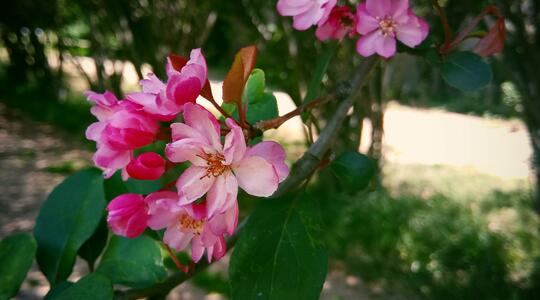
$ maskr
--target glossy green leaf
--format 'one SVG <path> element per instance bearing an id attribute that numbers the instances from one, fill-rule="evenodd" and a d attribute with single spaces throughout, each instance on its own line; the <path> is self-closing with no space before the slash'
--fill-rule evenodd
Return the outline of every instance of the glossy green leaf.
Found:
<path id="1" fill-rule="evenodd" d="M 25 234 L 18 234 L 16 235 L 8 236 L 0 242 L 0 299 L 8 299 L 14 296 L 19 289 L 21 284 L 25 278 L 27 273 L 31 266 L 36 252 L 36 243 L 32 236 Z"/>
<path id="2" fill-rule="evenodd" d="M 309 84 L 308 89 L 304 98 L 303 103 L 304 104 L 310 103 L 314 100 L 319 96 L 321 84 L 329 64 L 337 49 L 337 42 L 328 46 L 327 50 L 319 57 L 315 66 L 312 77 Z M 310 113 L 305 112 L 301 115 L 303 121 L 306 121 Z"/>
<path id="3" fill-rule="evenodd" d="M 108 245 L 97 269 L 97 271 L 109 277 L 113 283 L 117 283 L 140 288 L 150 286 L 166 278 L 167 273 L 163 263 L 163 256 L 158 242 L 147 236 L 143 235 L 133 239 L 116 236 L 111 237 Z"/>
<path id="4" fill-rule="evenodd" d="M 240 236 L 231 258 L 229 272 L 233 300 L 254 299 L 273 299 L 277 300 L 318 299 L 327 271 L 327 254 L 321 236 L 321 222 L 316 202 L 293 197 L 288 199 L 276 199 L 262 202 L 254 211 L 250 217 L 243 232 Z"/>
<path id="5" fill-rule="evenodd" d="M 102 300 L 113 299 L 114 294 L 112 284 L 109 278 L 98 273 L 90 273 L 90 274 L 80 279 L 74 284 L 67 286 L 64 290 L 49 297 L 49 299 L 60 300 L 71 300 L 75 299 L 80 300 L 93 300 L 97 299 Z"/>
<path id="6" fill-rule="evenodd" d="M 479 56 L 477 54 L 470 52 L 456 52 L 449 55 L 441 65 L 441 72 L 443 77 L 448 84 L 463 91 L 472 91 L 480 89 L 486 86 L 492 80 L 492 74 L 490 66 Z"/>
<path id="7" fill-rule="evenodd" d="M 274 95 L 270 93 L 264 93 L 260 101 L 253 103 L 248 102 L 247 107 L 247 119 L 249 123 L 253 124 L 259 121 L 272 119 L 278 117 L 279 113 L 278 110 L 277 101 Z"/>
<path id="8" fill-rule="evenodd" d="M 102 252 L 106 245 L 109 231 L 105 217 L 103 216 L 98 226 L 95 231 L 92 235 L 81 247 L 77 254 L 87 262 L 90 269 L 93 270 L 95 262 Z"/>
<path id="9" fill-rule="evenodd" d="M 157 191 L 162 188 L 162 184 L 160 180 L 138 180 L 131 178 L 124 182 L 124 183 L 129 193 L 143 194 L 144 195 Z"/>
<path id="10" fill-rule="evenodd" d="M 264 95 L 265 85 L 265 73 L 260 69 L 254 69 L 250 75 L 246 83 L 246 86 L 243 93 L 243 103 L 255 103 L 260 101 Z"/>
<path id="11" fill-rule="evenodd" d="M 366 156 L 360 153 L 354 151 L 350 151 L 342 154 L 332 161 L 331 166 L 332 169 L 343 185 L 349 190 L 356 191 L 360 191 L 366 188 L 373 176 L 374 176 L 375 170 L 373 162 Z"/>
<path id="12" fill-rule="evenodd" d="M 37 218 L 34 233 L 38 246 L 37 253 L 37 261 L 40 268 L 52 285 L 64 280 L 71 274 L 78 250 L 85 241 L 93 234 L 99 223 L 103 214 L 105 206 L 105 198 L 103 186 L 103 177 L 100 171 L 95 169 L 81 171 L 68 177 L 53 190 L 43 205 Z"/>

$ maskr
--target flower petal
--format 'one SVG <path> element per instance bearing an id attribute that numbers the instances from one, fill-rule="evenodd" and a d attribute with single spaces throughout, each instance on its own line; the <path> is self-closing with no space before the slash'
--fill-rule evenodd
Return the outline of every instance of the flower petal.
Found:
<path id="1" fill-rule="evenodd" d="M 207 165 L 207 162 L 200 156 L 204 157 L 205 153 L 212 153 L 213 149 L 205 143 L 198 139 L 190 138 L 185 138 L 166 145 L 166 155 L 169 160 L 173 162 L 179 163 L 189 161 L 195 165 L 202 167 Z"/>
<path id="2" fill-rule="evenodd" d="M 208 144 L 218 151 L 221 151 L 222 147 L 220 139 L 220 127 L 219 123 L 213 114 L 200 105 L 191 103 L 186 103 L 184 106 L 184 114 L 185 124 L 191 127 L 199 132 L 203 136 L 207 138 Z"/>
<path id="3" fill-rule="evenodd" d="M 233 119 L 229 118 L 226 121 L 227 126 L 232 130 L 226 135 L 225 140 L 223 152 L 225 159 L 225 164 L 229 165 L 234 162 L 240 161 L 243 157 L 245 153 L 246 149 L 246 145 L 244 135 L 242 130 L 236 123 Z"/>
<path id="4" fill-rule="evenodd" d="M 237 194 L 238 190 L 238 183 L 234 175 L 230 172 L 226 172 L 217 177 L 215 182 L 212 186 L 208 192 L 206 199 L 207 203 L 207 217 L 210 218 L 217 214 L 222 213 L 227 209 L 226 205 L 232 201 L 236 201 Z"/>
<path id="5" fill-rule="evenodd" d="M 268 162 L 274 167 L 279 178 L 279 182 L 281 182 L 288 176 L 289 172 L 289 167 L 285 163 L 285 158 L 286 156 L 285 151 L 282 146 L 278 143 L 273 141 L 264 141 L 257 144 L 253 147 L 248 150 L 245 156 L 258 156 L 264 158 Z"/>
<path id="6" fill-rule="evenodd" d="M 396 52 L 396 42 L 395 38 L 388 36 L 382 36 L 376 40 L 376 45 L 375 45 L 377 53 L 381 56 L 385 58 L 388 58 L 394 56 Z"/>
<path id="7" fill-rule="evenodd" d="M 377 52 L 376 51 L 376 44 L 378 39 L 382 37 L 378 31 L 374 31 L 366 35 L 362 36 L 361 36 L 357 42 L 356 47 L 357 52 L 361 55 L 365 57 L 367 57 L 372 55 Z"/>
<path id="8" fill-rule="evenodd" d="M 193 232 L 181 232 L 176 224 L 168 227 L 165 232 L 163 240 L 166 244 L 175 250 L 180 251 L 186 248 L 186 247 L 193 238 Z"/>
<path id="9" fill-rule="evenodd" d="M 246 157 L 241 161 L 233 165 L 233 171 L 238 181 L 239 186 L 249 194 L 260 197 L 267 197 L 272 195 L 276 191 L 279 182 L 279 178 L 273 166 L 264 159 L 257 156 L 252 156 L 250 157 Z"/>
<path id="10" fill-rule="evenodd" d="M 366 0 L 366 8 L 369 14 L 373 16 L 374 17 L 381 17 L 381 18 L 391 14 L 392 7 L 391 2 L 393 0 Z"/>
<path id="11" fill-rule="evenodd" d="M 176 184 L 179 196 L 179 204 L 183 205 L 191 203 L 202 197 L 211 187 L 215 181 L 215 177 L 211 176 L 206 176 L 207 168 L 192 166 L 185 171 L 181 175 Z"/>
<path id="12" fill-rule="evenodd" d="M 356 29 L 359 34 L 364 35 L 369 33 L 379 28 L 379 21 L 378 21 L 372 16 L 368 13 L 366 7 L 365 3 L 363 3 L 358 6 L 357 15 L 357 24 Z"/>

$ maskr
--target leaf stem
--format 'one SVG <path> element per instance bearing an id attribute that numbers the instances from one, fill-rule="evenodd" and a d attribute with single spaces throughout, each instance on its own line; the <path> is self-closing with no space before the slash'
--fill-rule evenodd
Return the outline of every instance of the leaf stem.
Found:
<path id="1" fill-rule="evenodd" d="M 170 248 L 167 244 L 163 243 L 164 246 L 173 261 L 178 269 L 179 270 L 184 273 L 188 273 L 189 271 L 189 267 L 182 265 L 176 256 L 174 252 Z"/>
<path id="2" fill-rule="evenodd" d="M 438 14 L 441 20 L 442 25 L 443 25 L 445 37 L 443 45 L 440 47 L 439 51 L 442 53 L 446 53 L 450 49 L 448 49 L 452 41 L 452 33 L 449 24 L 448 19 L 444 10 L 440 5 L 438 1 L 439 0 L 432 0 L 433 5 L 437 11 Z"/>

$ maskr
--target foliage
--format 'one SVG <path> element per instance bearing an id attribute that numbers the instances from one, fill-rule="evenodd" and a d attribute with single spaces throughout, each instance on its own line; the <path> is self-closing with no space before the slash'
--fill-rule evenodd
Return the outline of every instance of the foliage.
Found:
<path id="1" fill-rule="evenodd" d="M 36 242 L 32 237 L 26 234 L 20 234 L 7 237 L 0 242 L 0 265 L 2 265 L 2 270 L 0 273 L 0 299 L 8 299 L 14 296 L 17 292 L 27 273 L 33 262 L 36 250 Z"/>

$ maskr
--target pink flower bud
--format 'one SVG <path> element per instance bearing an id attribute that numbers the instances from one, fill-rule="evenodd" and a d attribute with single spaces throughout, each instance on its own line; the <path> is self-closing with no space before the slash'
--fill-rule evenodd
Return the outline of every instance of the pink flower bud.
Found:
<path id="1" fill-rule="evenodd" d="M 153 152 L 147 152 L 140 155 L 136 158 L 130 161 L 126 169 L 130 177 L 141 180 L 157 180 L 162 176 L 165 171 L 165 160 L 159 155 Z"/>
<path id="2" fill-rule="evenodd" d="M 107 221 L 111 229 L 115 234 L 131 238 L 137 237 L 146 229 L 148 220 L 147 207 L 143 197 L 137 194 L 123 194 L 113 199 L 109 204 L 107 208 L 108 214 Z"/>

